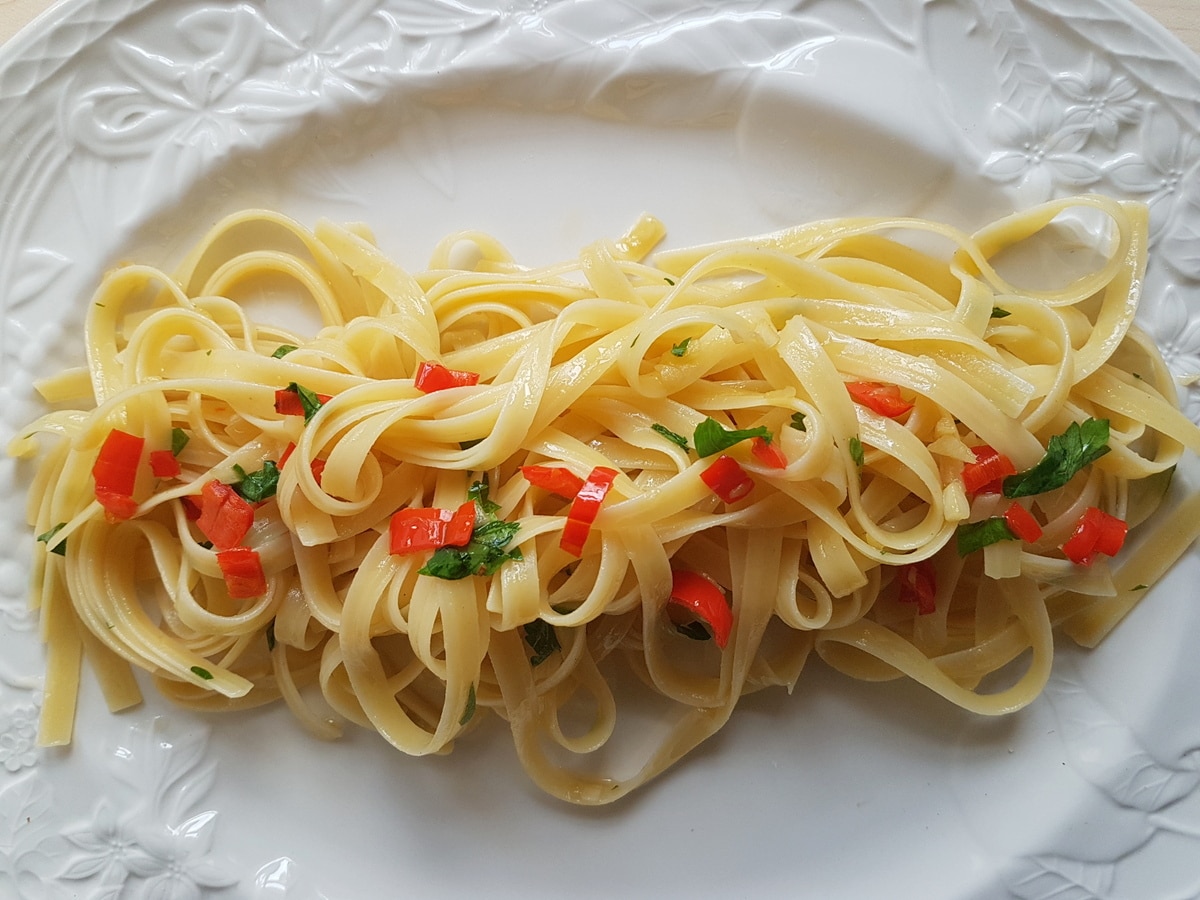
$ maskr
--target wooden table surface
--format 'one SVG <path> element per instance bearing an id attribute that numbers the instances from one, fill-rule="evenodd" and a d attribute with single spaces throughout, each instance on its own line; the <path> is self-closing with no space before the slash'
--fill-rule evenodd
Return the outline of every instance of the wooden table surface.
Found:
<path id="1" fill-rule="evenodd" d="M 1200 0 L 1133 0 L 1137 5 L 1157 19 L 1196 52 L 1200 54 Z M 0 0 L 0 42 L 4 41 L 41 12 L 52 5 L 52 0 Z"/>

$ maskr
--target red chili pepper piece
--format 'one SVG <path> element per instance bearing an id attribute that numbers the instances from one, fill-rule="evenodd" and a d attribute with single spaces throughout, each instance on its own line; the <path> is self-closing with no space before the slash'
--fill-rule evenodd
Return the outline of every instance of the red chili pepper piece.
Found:
<path id="1" fill-rule="evenodd" d="M 274 407 L 276 412 L 281 415 L 292 416 L 305 416 L 305 411 L 303 402 L 298 391 L 288 388 L 275 390 L 275 402 Z M 316 398 L 322 404 L 327 403 L 332 399 L 332 395 L 321 394 L 317 393 Z"/>
<path id="2" fill-rule="evenodd" d="M 480 373 L 450 369 L 438 363 L 423 361 L 418 366 L 414 379 L 415 387 L 424 393 L 430 393 L 450 388 L 477 385 L 480 379 Z"/>
<path id="3" fill-rule="evenodd" d="M 310 464 L 310 471 L 319 487 L 322 481 L 323 472 L 327 464 L 326 460 L 318 458 L 313 460 Z"/>
<path id="4" fill-rule="evenodd" d="M 618 473 L 616 470 L 607 467 L 597 466 L 590 472 L 588 477 L 573 499 L 560 541 L 560 547 L 575 556 L 580 556 L 600 507 Z"/>
<path id="5" fill-rule="evenodd" d="M 937 592 L 936 571 L 932 560 L 927 559 L 914 563 L 908 564 L 898 567 L 897 578 L 899 589 L 898 598 L 899 602 L 916 604 L 918 615 L 933 614 L 936 610 L 936 596 Z"/>
<path id="6" fill-rule="evenodd" d="M 732 612 L 725 594 L 717 584 L 699 573 L 686 570 L 673 570 L 671 594 L 669 602 L 685 609 L 707 624 L 718 647 L 725 648 L 731 632 L 733 621 Z"/>
<path id="7" fill-rule="evenodd" d="M 236 547 L 217 552 L 216 559 L 224 578 L 228 595 L 234 599 L 247 599 L 257 597 L 267 593 L 267 584 L 259 553 L 251 548 Z"/>
<path id="8" fill-rule="evenodd" d="M 738 462 L 730 456 L 722 455 L 701 473 L 701 480 L 726 503 L 736 502 L 751 493 L 755 483 Z"/>
<path id="9" fill-rule="evenodd" d="M 446 525 L 444 546 L 462 547 L 468 544 L 473 534 L 476 520 L 476 504 L 472 499 L 461 504 Z"/>
<path id="10" fill-rule="evenodd" d="M 171 450 L 157 450 L 151 452 L 149 456 L 149 463 L 152 474 L 157 478 L 175 478 L 181 473 L 181 468 L 177 458 Z"/>
<path id="11" fill-rule="evenodd" d="M 1084 511 L 1071 536 L 1062 546 L 1063 554 L 1074 563 L 1085 566 L 1091 565 L 1097 553 L 1113 556 L 1122 548 L 1128 529 L 1127 523 L 1093 506 Z"/>
<path id="12" fill-rule="evenodd" d="M 1043 529 L 1034 516 L 1021 504 L 1014 502 L 1009 507 L 1004 514 L 1005 522 L 1014 536 L 1027 543 L 1032 543 L 1040 539 L 1043 533 Z"/>
<path id="13" fill-rule="evenodd" d="M 574 498 L 584 486 L 584 481 L 568 469 L 560 466 L 550 466 L 532 465 L 520 467 L 522 474 L 531 485 L 544 489 L 568 499 Z"/>
<path id="14" fill-rule="evenodd" d="M 112 520 L 129 519 L 136 511 L 138 504 L 132 500 L 139 465 L 145 442 L 144 438 L 113 428 L 105 438 L 92 469 L 96 497 Z"/>
<path id="15" fill-rule="evenodd" d="M 754 437 L 751 446 L 751 452 L 762 464 L 770 468 L 785 469 L 788 464 L 787 458 L 774 442 L 769 442 L 760 437 Z"/>
<path id="16" fill-rule="evenodd" d="M 230 486 L 213 478 L 203 486 L 201 494 L 201 513 L 196 526 L 218 550 L 226 550 L 237 546 L 245 536 L 253 522 L 254 508 Z"/>
<path id="17" fill-rule="evenodd" d="M 394 554 L 403 555 L 429 550 L 437 549 L 445 545 L 446 527 L 452 516 L 450 511 L 437 508 L 414 508 L 410 507 L 399 510 L 392 516 L 389 526 L 390 552 Z"/>
<path id="18" fill-rule="evenodd" d="M 897 385 L 874 382 L 856 381 L 846 383 L 847 390 L 855 401 L 886 417 L 893 418 L 903 415 L 913 408 L 913 403 L 904 399 Z"/>
<path id="19" fill-rule="evenodd" d="M 1016 474 L 1016 467 L 1009 458 L 986 444 L 971 448 L 977 461 L 965 465 L 962 472 L 964 488 L 969 495 L 984 493 L 1001 493 L 1001 480 L 1010 475 Z"/>
<path id="20" fill-rule="evenodd" d="M 287 461 L 295 450 L 296 446 L 294 442 L 289 442 L 280 458 L 278 464 L 278 468 L 282 470 Z"/>
<path id="21" fill-rule="evenodd" d="M 186 516 L 190 520 L 194 521 L 199 519 L 202 511 L 201 504 L 192 496 L 184 496 L 180 498 L 183 504 Z"/>

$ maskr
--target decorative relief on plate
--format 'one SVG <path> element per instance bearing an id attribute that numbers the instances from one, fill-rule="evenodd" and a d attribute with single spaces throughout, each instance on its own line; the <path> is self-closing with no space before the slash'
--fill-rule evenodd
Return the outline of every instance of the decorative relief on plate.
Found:
<path id="1" fill-rule="evenodd" d="M 729 124 L 750 78 L 804 63 L 805 42 L 861 38 L 885 46 L 937 80 L 945 50 L 925 37 L 930 18 L 949 8 L 960 30 L 988 49 L 992 59 L 974 62 L 986 109 L 957 109 L 958 117 L 988 125 L 968 132 L 976 156 L 969 163 L 1028 203 L 1085 188 L 1146 200 L 1153 210 L 1154 266 L 1148 277 L 1143 320 L 1178 375 L 1200 374 L 1200 327 L 1191 313 L 1200 297 L 1200 63 L 1129 24 L 1127 6 L 1117 0 L 971 0 L 833 4 L 778 0 L 683 2 L 654 5 L 574 3 L 431 0 L 262 0 L 235 3 L 81 0 L 0 56 L 0 193 L 7 203 L 0 238 L 0 413 L 13 428 L 30 408 L 21 394 L 57 344 L 64 309 L 74 311 L 112 252 L 110 224 L 143 222 L 242 152 L 278 145 L 321 117 L 386 104 L 403 110 L 399 152 L 446 195 L 455 187 L 436 104 L 421 101 L 444 83 L 480 92 L 507 78 L 508 102 L 528 88 L 531 107 L 616 117 L 621 99 L 653 114 L 653 91 L 638 93 L 674 66 L 703 87 L 691 121 Z M 162 721 L 131 732 L 81 824 L 57 821 L 46 768 L 32 744 L 37 644 L 21 591 L 28 545 L 6 518 L 0 536 L 0 768 L 0 896 L 194 899 L 238 881 L 215 848 L 217 814 L 204 806 L 216 772 L 201 735 L 174 734 Z M 1125 842 L 1125 851 L 1091 861 L 1069 850 L 1024 856 L 997 866 L 1012 893 L 1025 899 L 1119 897 L 1120 873 L 1164 835 L 1199 844 L 1197 750 L 1171 760 L 1158 757 L 1077 683 L 1058 679 L 1049 692 L 1071 768 L 1092 785 Z M 297 881 L 285 859 L 240 876 L 266 896 L 320 896 Z M 0 496 L 20 508 L 10 466 L 1 475 Z M 714 56 L 740 63 L 722 82 L 707 64 Z M 1190 391 L 1188 412 L 1200 416 L 1200 391 Z M 1050 35 L 1046 15 L 1067 28 Z"/>

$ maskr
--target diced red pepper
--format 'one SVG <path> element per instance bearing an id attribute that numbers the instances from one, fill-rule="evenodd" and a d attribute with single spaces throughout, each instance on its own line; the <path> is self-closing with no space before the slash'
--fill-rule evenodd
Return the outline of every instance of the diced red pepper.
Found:
<path id="1" fill-rule="evenodd" d="M 181 473 L 181 468 L 177 458 L 171 450 L 155 450 L 150 453 L 149 462 L 152 474 L 157 478 L 175 478 Z"/>
<path id="2" fill-rule="evenodd" d="M 751 446 L 751 452 L 762 464 L 770 468 L 785 469 L 788 464 L 787 458 L 774 442 L 770 442 L 761 437 L 754 437 Z"/>
<path id="3" fill-rule="evenodd" d="M 275 402 L 274 407 L 276 412 L 281 415 L 292 416 L 305 416 L 304 406 L 298 391 L 288 388 L 275 390 Z M 316 397 L 321 404 L 327 403 L 332 399 L 332 395 L 327 395 L 316 393 Z"/>
<path id="4" fill-rule="evenodd" d="M 322 481 L 323 472 L 327 464 L 326 460 L 318 458 L 313 460 L 310 464 L 310 471 L 319 487 Z"/>
<path id="5" fill-rule="evenodd" d="M 180 498 L 183 505 L 187 519 L 194 521 L 199 519 L 202 511 L 201 504 L 197 501 L 195 497 L 189 495 Z"/>
<path id="6" fill-rule="evenodd" d="M 590 473 L 583 485 L 577 492 L 572 502 L 560 541 L 560 547 L 575 556 L 580 556 L 600 507 L 618 473 L 616 470 L 598 465 Z"/>
<path id="7" fill-rule="evenodd" d="M 672 588 L 669 602 L 689 611 L 695 616 L 707 624 L 718 647 L 725 649 L 732 629 L 733 620 L 731 608 L 723 590 L 711 580 L 696 572 L 681 569 L 672 571 Z"/>
<path id="8" fill-rule="evenodd" d="M 221 551 L 216 554 L 217 563 L 223 575 L 229 596 L 234 599 L 248 599 L 261 596 L 267 592 L 267 584 L 259 553 L 254 549 L 243 547 L 235 547 Z"/>
<path id="9" fill-rule="evenodd" d="M 282 470 L 287 461 L 295 450 L 296 446 L 294 442 L 289 442 L 279 460 L 278 464 L 278 468 Z"/>
<path id="10" fill-rule="evenodd" d="M 916 603 L 918 615 L 933 614 L 936 610 L 936 596 L 937 592 L 936 571 L 932 560 L 927 559 L 921 561 L 900 566 L 897 571 L 897 581 L 899 589 L 897 600 L 903 603 Z"/>
<path id="11" fill-rule="evenodd" d="M 480 374 L 468 371 L 450 369 L 438 363 L 423 361 L 418 366 L 414 379 L 415 387 L 424 393 L 430 393 L 450 388 L 477 385 L 480 379 Z"/>
<path id="12" fill-rule="evenodd" d="M 112 429 L 105 438 L 92 469 L 96 498 L 105 509 L 108 517 L 113 520 L 128 519 L 135 513 L 138 505 L 132 498 L 141 457 L 145 442 L 144 438 L 132 435 L 119 429 Z"/>
<path id="13" fill-rule="evenodd" d="M 196 526 L 218 551 L 236 547 L 242 540 L 253 523 L 254 508 L 231 487 L 213 478 L 203 486 L 201 494 L 201 513 Z"/>
<path id="14" fill-rule="evenodd" d="M 1127 523 L 1091 505 L 1084 511 L 1071 536 L 1062 546 L 1063 554 L 1074 563 L 1085 566 L 1090 566 L 1099 552 L 1114 557 L 1123 546 L 1128 529 Z"/>
<path id="15" fill-rule="evenodd" d="M 522 474 L 531 485 L 544 489 L 568 499 L 574 498 L 584 486 L 584 481 L 568 469 L 560 466 L 550 466 L 532 465 L 520 467 Z"/>
<path id="16" fill-rule="evenodd" d="M 714 463 L 706 468 L 700 475 L 702 481 L 726 503 L 736 502 L 751 493 L 755 485 L 754 481 L 737 461 L 730 456 L 720 455 Z"/>
<path id="17" fill-rule="evenodd" d="M 465 546 L 470 540 L 473 533 L 476 515 L 474 501 L 466 501 L 454 511 L 440 508 L 404 508 L 393 514 L 389 525 L 390 553 L 403 555 L 450 546 Z"/>
<path id="18" fill-rule="evenodd" d="M 1031 512 L 1019 503 L 1013 502 L 1004 514 L 1006 524 L 1015 537 L 1026 543 L 1032 543 L 1040 539 L 1043 533 L 1043 529 Z"/>
<path id="19" fill-rule="evenodd" d="M 909 412 L 913 407 L 913 403 L 904 399 L 897 385 L 874 382 L 856 381 L 846 383 L 847 390 L 855 401 L 886 417 L 895 418 Z"/>
<path id="20" fill-rule="evenodd" d="M 977 461 L 965 465 L 962 472 L 963 484 L 968 495 L 983 493 L 1000 493 L 1002 480 L 1009 475 L 1017 474 L 1015 466 L 1009 458 L 986 444 L 971 448 Z"/>

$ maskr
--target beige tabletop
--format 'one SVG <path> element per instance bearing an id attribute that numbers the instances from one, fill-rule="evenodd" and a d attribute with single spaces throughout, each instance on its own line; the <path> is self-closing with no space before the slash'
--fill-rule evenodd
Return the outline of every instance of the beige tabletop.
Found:
<path id="1" fill-rule="evenodd" d="M 1194 50 L 1200 53 L 1200 0 L 1134 0 L 1138 5 L 1157 19 Z M 53 5 L 53 0 L 0 0 L 0 43 L 7 39 L 42 11 Z"/>

